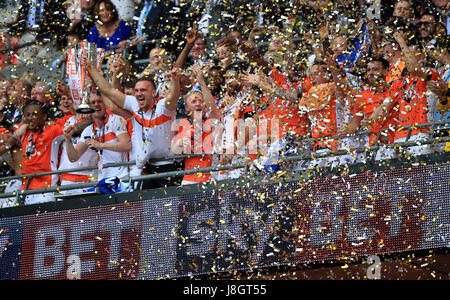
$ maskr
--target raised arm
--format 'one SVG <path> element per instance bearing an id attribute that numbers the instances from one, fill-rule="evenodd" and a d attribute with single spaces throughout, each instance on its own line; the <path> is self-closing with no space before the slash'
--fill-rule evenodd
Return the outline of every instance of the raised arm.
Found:
<path id="1" fill-rule="evenodd" d="M 201 69 L 198 65 L 194 65 L 193 68 L 196 79 L 201 88 L 201 89 L 206 106 L 210 113 L 209 115 L 210 119 L 214 119 L 218 120 L 221 118 L 221 114 L 219 109 L 217 107 L 215 99 L 207 85 L 204 79 L 203 74 Z"/>
<path id="2" fill-rule="evenodd" d="M 392 98 L 388 97 L 382 102 L 383 103 L 379 106 L 378 106 L 370 117 L 361 121 L 361 126 L 366 127 L 370 126 L 371 123 L 380 121 L 386 118 L 391 110 L 393 109 L 396 103 Z"/>
<path id="3" fill-rule="evenodd" d="M 125 107 L 124 106 L 125 100 L 126 95 L 119 90 L 112 87 L 112 86 L 100 72 L 92 63 L 87 57 L 83 57 L 83 61 L 96 86 L 99 88 L 100 92 L 108 98 L 115 104 L 121 108 Z"/>
<path id="4" fill-rule="evenodd" d="M 181 72 L 176 63 L 175 62 L 172 69 L 170 72 L 171 78 L 171 82 L 169 90 L 169 93 L 165 101 L 165 105 L 167 109 L 171 111 L 175 111 L 181 94 L 180 87 L 180 82 Z"/>
<path id="5" fill-rule="evenodd" d="M 80 136 L 84 129 L 88 126 L 93 123 L 92 117 L 91 119 L 89 116 L 89 114 L 86 119 L 76 123 L 76 124 L 73 125 L 73 132 L 72 136 Z M 64 134 L 64 131 L 63 132 Z"/>
<path id="6" fill-rule="evenodd" d="M 416 56 L 414 52 L 411 50 L 406 41 L 406 40 L 405 36 L 403 32 L 395 32 L 394 35 L 395 40 L 396 40 L 400 47 L 404 56 L 406 64 L 406 67 L 411 74 L 420 78 L 424 80 L 427 80 L 427 76 L 420 66 Z"/>
<path id="7" fill-rule="evenodd" d="M 124 118 L 131 119 L 133 115 L 132 114 L 131 112 L 125 109 L 120 107 L 111 100 L 106 96 L 103 94 L 102 93 L 102 98 L 106 108 L 114 114 L 118 115 Z"/>
<path id="8" fill-rule="evenodd" d="M 186 44 L 176 61 L 177 66 L 182 69 L 184 69 L 188 55 L 190 52 L 197 38 L 197 28 L 195 23 L 194 22 L 193 28 L 187 33 L 186 38 Z"/>
<path id="9" fill-rule="evenodd" d="M 130 151 L 132 146 L 130 137 L 128 133 L 122 133 L 117 136 L 118 141 L 113 143 L 102 143 L 94 139 L 87 139 L 86 141 L 86 145 L 91 148 L 94 148 L 98 150 L 105 149 L 103 150 L 108 150 L 116 152 L 126 152 Z"/>
<path id="10" fill-rule="evenodd" d="M 285 88 L 279 87 L 270 79 L 263 73 L 259 74 L 251 74 L 244 70 L 244 74 L 242 77 L 242 82 L 247 85 L 252 85 L 258 87 L 265 93 L 270 95 L 270 97 L 277 97 L 288 101 L 292 103 L 297 103 L 299 99 L 298 100 L 298 95 L 295 89 L 288 90 Z"/>
<path id="11" fill-rule="evenodd" d="M 109 58 L 113 60 L 109 63 L 112 65 L 108 66 L 109 71 L 109 75 L 111 82 L 111 86 L 123 93 L 123 89 L 121 84 L 121 80 L 124 76 L 124 69 L 125 65 L 123 61 L 120 56 L 120 55 L 115 54 L 112 58 Z"/>
<path id="12" fill-rule="evenodd" d="M 76 146 L 73 145 L 71 140 L 73 135 L 75 134 L 75 130 L 74 126 L 66 126 L 63 131 L 65 140 L 66 149 L 68 157 L 71 162 L 76 162 L 85 152 L 88 148 L 88 147 L 84 142 L 80 141 L 78 142 Z"/>
<path id="13" fill-rule="evenodd" d="M 336 62 L 337 58 L 337 54 L 329 56 L 328 55 L 324 55 L 323 60 L 326 64 L 328 69 L 331 73 L 336 90 L 336 96 L 340 99 L 346 99 L 348 90 L 347 91 L 347 86 L 344 80 L 344 75 L 339 71 L 341 71 L 338 66 Z"/>

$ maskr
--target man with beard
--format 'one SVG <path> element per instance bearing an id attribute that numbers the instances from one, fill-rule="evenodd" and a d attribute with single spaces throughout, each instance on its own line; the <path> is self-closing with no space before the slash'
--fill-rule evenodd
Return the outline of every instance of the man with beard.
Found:
<path id="1" fill-rule="evenodd" d="M 386 99 L 395 97 L 396 90 L 391 89 L 390 85 L 386 82 L 385 77 L 389 67 L 389 62 L 383 58 L 379 57 L 373 59 L 367 64 L 366 81 L 365 90 L 349 96 L 353 98 L 352 120 L 346 127 L 341 135 L 343 137 L 357 133 L 362 128 L 367 127 L 368 131 L 367 135 L 361 131 L 359 147 L 373 146 L 378 142 L 381 144 L 388 144 L 394 141 L 396 126 L 395 120 L 398 116 L 398 112 L 393 110 L 386 119 L 380 121 L 369 123 L 367 120 L 371 117 L 374 112 Z"/>
<path id="2" fill-rule="evenodd" d="M 416 126 L 418 125 L 428 123 L 431 117 L 429 113 L 431 106 L 427 99 L 428 89 L 427 83 L 431 81 L 442 81 L 439 74 L 431 69 L 422 68 L 420 56 L 423 56 L 417 40 L 412 37 L 414 36 L 398 31 L 393 34 L 405 57 L 406 66 L 408 73 L 393 84 L 392 88 L 396 91 L 397 97 L 383 101 L 373 114 L 368 121 L 375 122 L 385 119 L 389 115 L 393 109 L 398 108 L 398 128 L 395 133 L 394 143 L 402 143 L 406 141 L 414 141 L 419 145 L 407 147 L 404 153 L 408 155 L 422 155 L 431 153 L 430 145 L 421 145 L 421 143 L 429 137 L 430 128 L 425 126 Z M 392 157 L 395 155 L 393 151 L 385 152 L 388 157 Z M 445 89 L 445 85 L 440 88 Z"/>
<path id="3" fill-rule="evenodd" d="M 132 114 L 132 124 L 133 130 L 131 138 L 132 148 L 129 158 L 137 163 L 131 167 L 130 176 L 136 176 L 150 174 L 167 172 L 180 170 L 182 166 L 179 162 L 169 158 L 174 155 L 171 151 L 171 142 L 174 135 L 171 127 L 172 123 L 175 119 L 175 112 L 180 94 L 180 74 L 179 70 L 175 65 L 171 72 L 171 86 L 169 94 L 165 99 L 156 100 L 156 87 L 154 81 L 149 77 L 143 77 L 137 80 L 135 84 L 135 96 L 127 95 L 120 91 L 112 88 L 110 84 L 86 57 L 85 60 L 86 67 L 93 79 L 95 84 L 104 96 L 120 108 L 127 110 Z M 142 189 L 158 188 L 176 184 L 179 178 L 174 177 L 170 178 L 162 178 L 146 180 L 143 183 Z M 158 161 L 149 162 L 150 159 L 157 159 Z"/>

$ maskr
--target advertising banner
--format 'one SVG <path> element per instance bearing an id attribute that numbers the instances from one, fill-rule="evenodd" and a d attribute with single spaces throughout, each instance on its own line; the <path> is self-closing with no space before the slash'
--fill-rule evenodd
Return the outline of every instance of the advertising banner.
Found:
<path id="1" fill-rule="evenodd" d="M 20 279 L 133 279 L 137 274 L 140 255 L 140 246 L 142 223 L 142 203 L 137 203 L 132 206 L 124 204 L 116 206 L 111 205 L 86 209 L 81 209 L 26 216 L 23 223 L 22 246 L 20 257 Z"/>
<path id="2" fill-rule="evenodd" d="M 23 217 L 15 217 L 11 218 L 0 219 L 0 279 L 9 280 L 15 280 L 19 279 L 20 256 L 19 255 L 21 251 L 22 247 L 22 231 Z"/>
<path id="3" fill-rule="evenodd" d="M 89 208 L 83 208 L 1 219 L 0 238 L 1 245 L 0 270 L 1 279 L 160 279 L 245 270 L 265 267 L 362 258 L 377 254 L 450 247 L 450 207 L 449 164 L 440 164 L 349 175 L 288 182 L 261 182 L 256 186 L 238 187 L 150 199 Z"/>

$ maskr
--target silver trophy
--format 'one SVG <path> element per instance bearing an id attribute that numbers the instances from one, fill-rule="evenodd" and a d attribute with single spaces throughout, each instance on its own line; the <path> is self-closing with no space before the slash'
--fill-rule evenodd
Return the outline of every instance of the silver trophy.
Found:
<path id="1" fill-rule="evenodd" d="M 96 112 L 91 106 L 88 101 L 92 87 L 92 80 L 89 75 L 84 65 L 81 63 L 83 55 L 86 55 L 89 60 L 96 66 L 98 57 L 97 52 L 97 47 L 95 43 L 90 43 L 85 40 L 84 39 L 81 43 L 77 44 L 75 53 L 76 53 L 77 72 L 80 72 L 81 82 L 81 102 L 76 109 L 76 112 L 82 114 L 90 114 Z"/>

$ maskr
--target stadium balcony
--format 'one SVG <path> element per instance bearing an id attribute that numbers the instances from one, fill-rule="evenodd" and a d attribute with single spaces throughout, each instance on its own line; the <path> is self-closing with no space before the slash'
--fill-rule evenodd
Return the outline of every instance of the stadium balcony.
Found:
<path id="1" fill-rule="evenodd" d="M 131 184 L 136 181 L 155 177 L 224 170 L 239 168 L 245 170 L 240 178 L 201 184 L 109 194 L 95 192 L 56 198 L 55 202 L 20 206 L 0 209 L 1 218 L 0 223 L 10 242 L 22 246 L 9 248 L 0 260 L 1 279 L 149 279 L 182 278 L 193 276 L 226 276 L 231 272 L 280 267 L 340 265 L 345 256 L 345 265 L 363 263 L 367 258 L 375 255 L 382 257 L 430 251 L 437 253 L 448 250 L 450 233 L 450 188 L 448 180 L 450 174 L 448 150 L 450 139 L 446 136 L 420 141 L 389 145 L 400 153 L 409 146 L 428 145 L 441 149 L 435 153 L 419 156 L 399 156 L 394 159 L 383 161 L 368 160 L 363 163 L 311 169 L 297 168 L 297 162 L 323 158 L 308 154 L 283 156 L 277 161 L 281 167 L 275 172 L 266 175 L 252 170 L 249 164 L 224 166 L 171 173 L 122 178 L 122 182 Z M 35 190 L 25 190 L 16 194 L 2 194 L 0 197 L 21 197 L 34 193 L 59 192 L 64 189 L 95 187 L 96 181 L 87 184 Z M 109 250 L 100 255 L 100 263 L 93 267 L 94 249 L 104 247 Z M 375 153 L 380 147 L 374 146 L 366 149 L 350 149 L 350 152 Z M 347 151 L 338 151 L 322 156 L 327 157 L 345 155 Z M 45 175 L 41 173 L 1 179 L 5 181 L 17 178 Z M 73 271 L 70 259 L 78 260 L 77 269 Z M 44 260 L 53 258 L 53 265 L 44 264 Z M 63 170 L 44 174 L 59 174 Z"/>

